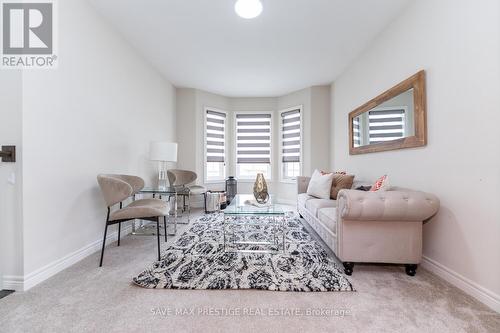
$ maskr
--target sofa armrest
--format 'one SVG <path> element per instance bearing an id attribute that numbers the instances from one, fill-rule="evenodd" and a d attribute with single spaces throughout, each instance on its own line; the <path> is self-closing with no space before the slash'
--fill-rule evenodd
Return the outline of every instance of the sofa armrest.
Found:
<path id="1" fill-rule="evenodd" d="M 306 193 L 311 177 L 299 176 L 297 178 L 297 194 L 304 193 Z"/>
<path id="2" fill-rule="evenodd" d="M 368 192 L 356 190 L 341 190 L 338 195 L 338 213 L 342 219 L 353 220 L 380 221 L 423 221 L 431 217 L 438 212 L 440 203 L 437 197 L 428 193 L 417 191 L 386 191 Z"/>

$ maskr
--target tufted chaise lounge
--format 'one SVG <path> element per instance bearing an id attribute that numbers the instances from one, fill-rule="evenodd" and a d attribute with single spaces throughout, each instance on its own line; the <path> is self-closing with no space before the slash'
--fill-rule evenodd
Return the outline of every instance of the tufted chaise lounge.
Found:
<path id="1" fill-rule="evenodd" d="M 389 191 L 367 192 L 352 189 L 340 191 L 336 200 L 317 199 L 306 194 L 310 177 L 298 177 L 298 197 L 297 208 L 299 213 L 319 235 L 343 263 L 345 273 L 351 276 L 355 262 L 406 264 L 406 274 L 413 276 L 422 257 L 422 223 L 437 213 L 440 204 L 438 198 L 432 194 L 394 187 Z M 353 188 L 359 185 L 355 184 Z"/>

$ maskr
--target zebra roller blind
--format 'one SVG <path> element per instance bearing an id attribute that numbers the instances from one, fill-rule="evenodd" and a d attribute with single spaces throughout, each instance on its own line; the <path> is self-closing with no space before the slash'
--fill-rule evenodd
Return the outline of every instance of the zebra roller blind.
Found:
<path id="1" fill-rule="evenodd" d="M 294 109 L 296 110 L 287 111 L 281 113 L 282 143 L 282 162 L 286 163 L 289 162 L 300 162 L 301 144 L 301 124 L 300 109 Z"/>
<path id="2" fill-rule="evenodd" d="M 369 142 L 374 143 L 388 141 L 398 139 L 404 137 L 405 129 L 405 109 L 399 108 L 388 110 L 373 110 L 369 112 Z"/>
<path id="3" fill-rule="evenodd" d="M 360 118 L 358 117 L 354 118 L 353 119 L 353 135 L 354 147 L 358 147 L 361 145 L 361 141 L 360 122 Z"/>
<path id="4" fill-rule="evenodd" d="M 226 114 L 222 112 L 207 110 L 206 113 L 206 162 L 225 162 L 225 134 Z"/>
<path id="5" fill-rule="evenodd" d="M 271 164 L 271 114 L 264 114 L 253 113 L 251 114 L 236 114 L 236 125 L 237 163 L 240 164 L 246 163 Z"/>

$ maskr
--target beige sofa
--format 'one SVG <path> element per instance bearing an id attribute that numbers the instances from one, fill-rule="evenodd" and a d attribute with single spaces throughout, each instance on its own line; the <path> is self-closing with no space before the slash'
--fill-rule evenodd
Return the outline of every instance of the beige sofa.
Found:
<path id="1" fill-rule="evenodd" d="M 391 263 L 406 264 L 406 274 L 413 276 L 422 256 L 422 228 L 423 222 L 433 216 L 439 210 L 439 199 L 432 194 L 394 187 L 389 191 L 366 192 L 352 189 L 340 191 L 336 200 L 318 199 L 310 196 L 306 193 L 310 177 L 297 177 L 298 191 L 297 208 L 299 213 L 317 233 L 343 263 L 345 273 L 351 276 L 355 262 L 384 263 Z M 353 188 L 361 185 L 355 182 Z"/>

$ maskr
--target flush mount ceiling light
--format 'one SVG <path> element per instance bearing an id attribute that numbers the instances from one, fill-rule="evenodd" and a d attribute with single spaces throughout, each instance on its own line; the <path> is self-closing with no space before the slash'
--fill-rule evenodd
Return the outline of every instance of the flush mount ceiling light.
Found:
<path id="1" fill-rule="evenodd" d="M 263 9 L 263 8 L 262 4 L 260 0 L 238 0 L 235 4 L 235 10 L 238 15 L 243 18 L 247 19 L 251 19 L 256 17 L 260 15 Z"/>

